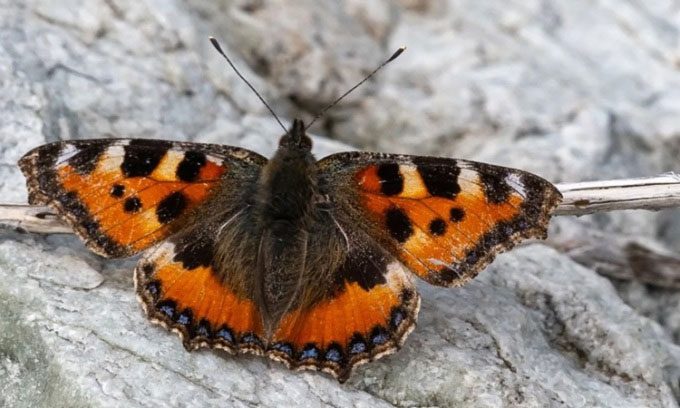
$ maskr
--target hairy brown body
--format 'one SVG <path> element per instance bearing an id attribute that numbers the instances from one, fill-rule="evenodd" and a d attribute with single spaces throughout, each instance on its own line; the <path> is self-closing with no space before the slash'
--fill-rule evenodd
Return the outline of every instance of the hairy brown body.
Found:
<path id="1" fill-rule="evenodd" d="M 293 309 L 309 307 L 321 300 L 333 288 L 319 284 L 327 281 L 347 255 L 341 232 L 337 228 L 330 213 L 324 207 L 324 195 L 318 184 L 316 160 L 311 153 L 312 142 L 306 134 L 301 121 L 296 121 L 290 132 L 282 137 L 276 154 L 263 168 L 259 175 L 253 200 L 246 209 L 231 209 L 234 224 L 223 228 L 216 241 L 217 257 L 217 271 L 226 281 L 242 290 L 260 305 L 264 326 L 269 335 L 276 326 L 283 315 Z M 313 241 L 313 237 L 326 237 L 328 242 Z M 244 277 L 243 271 L 252 271 Z M 217 205 L 222 200 L 216 196 Z"/>

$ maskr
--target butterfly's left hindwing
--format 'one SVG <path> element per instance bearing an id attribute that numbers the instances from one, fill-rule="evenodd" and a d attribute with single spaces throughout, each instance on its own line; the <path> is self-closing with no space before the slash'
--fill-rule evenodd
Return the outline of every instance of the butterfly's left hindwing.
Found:
<path id="1" fill-rule="evenodd" d="M 243 149 L 216 145 L 135 139 L 116 139 L 112 140 L 90 140 L 57 142 L 41 146 L 29 152 L 18 162 L 27 180 L 30 204 L 53 206 L 94 252 L 107 257 L 121 257 L 133 255 L 170 235 L 180 227 L 183 219 L 202 203 L 206 201 L 219 186 L 240 188 L 245 181 L 252 181 L 266 161 L 263 157 Z"/>
<path id="2" fill-rule="evenodd" d="M 200 224 L 181 232 L 155 248 L 140 261 L 135 271 L 135 286 L 140 301 L 150 320 L 178 333 L 182 337 L 184 346 L 189 350 L 205 347 L 218 348 L 231 352 L 247 352 L 262 355 L 265 346 L 261 313 L 257 303 L 245 293 L 233 287 L 217 273 L 214 262 L 215 250 L 215 230 L 210 223 Z"/>
<path id="3" fill-rule="evenodd" d="M 321 184 L 332 201 L 333 212 L 340 222 L 365 231 L 376 241 L 392 252 L 400 261 L 421 278 L 433 284 L 444 286 L 459 286 L 471 279 L 500 252 L 508 249 L 524 238 L 544 238 L 551 212 L 561 200 L 561 194 L 552 184 L 537 176 L 520 170 L 455 159 L 370 153 L 351 152 L 333 155 L 319 161 Z"/>

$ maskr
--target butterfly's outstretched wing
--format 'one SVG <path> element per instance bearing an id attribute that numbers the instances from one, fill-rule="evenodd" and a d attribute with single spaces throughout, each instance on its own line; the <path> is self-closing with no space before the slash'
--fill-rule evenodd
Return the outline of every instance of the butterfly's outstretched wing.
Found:
<path id="1" fill-rule="evenodd" d="M 325 291 L 325 295 L 312 305 L 295 308 L 283 316 L 270 341 L 267 352 L 270 358 L 284 362 L 289 368 L 321 370 L 329 373 L 342 382 L 346 380 L 355 366 L 394 352 L 401 346 L 415 325 L 420 302 L 412 277 L 394 257 L 375 243 L 362 231 L 353 229 L 340 232 L 352 244 L 348 252 L 332 274 L 331 282 L 322 282 L 317 289 Z"/>
<path id="2" fill-rule="evenodd" d="M 222 186 L 226 190 L 242 186 L 246 181 L 255 180 L 266 159 L 256 153 L 233 147 L 205 144 L 136 139 L 60 141 L 41 146 L 29 152 L 18 162 L 26 178 L 29 191 L 29 203 L 53 206 L 94 252 L 107 257 L 123 257 L 133 255 L 177 231 L 181 227 L 183 219 L 202 203 L 206 202 L 217 187 Z"/>
<path id="3" fill-rule="evenodd" d="M 139 263 L 135 271 L 135 285 L 139 300 L 150 320 L 178 333 L 182 338 L 184 346 L 189 350 L 205 347 L 218 348 L 233 352 L 246 352 L 263 355 L 265 347 L 262 318 L 258 307 L 251 294 L 229 283 L 215 270 L 216 240 L 218 225 L 208 222 L 202 222 L 180 232 L 148 253 Z M 232 221 L 238 214 L 230 217 Z M 243 274 L 247 271 L 236 271 Z"/>
<path id="4" fill-rule="evenodd" d="M 509 249 L 519 241 L 528 238 L 544 238 L 551 212 L 561 200 L 561 194 L 552 184 L 537 176 L 520 170 L 455 159 L 371 153 L 351 152 L 332 155 L 319 161 L 320 173 L 320 184 L 332 201 L 332 212 L 340 225 L 364 230 L 378 243 L 386 248 L 414 273 L 430 283 L 443 286 L 459 286 L 471 279 L 500 252 Z"/>

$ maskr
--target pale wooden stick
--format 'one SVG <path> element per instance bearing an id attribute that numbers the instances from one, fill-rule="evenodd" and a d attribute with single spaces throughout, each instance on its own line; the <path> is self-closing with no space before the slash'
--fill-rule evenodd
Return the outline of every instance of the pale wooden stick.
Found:
<path id="1" fill-rule="evenodd" d="M 564 197 L 563 201 L 553 214 L 558 215 L 581 215 L 618 210 L 642 209 L 649 210 L 657 210 L 680 206 L 680 176 L 674 173 L 668 173 L 654 177 L 573 183 L 556 185 Z"/>
<path id="2" fill-rule="evenodd" d="M 64 223 L 58 218 L 53 210 L 47 207 L 25 205 L 5 204 L 0 204 L 0 228 L 7 227 L 34 233 L 54 234 L 57 233 L 73 233 L 72 229 Z"/>
<path id="3" fill-rule="evenodd" d="M 555 215 L 581 215 L 618 210 L 642 209 L 649 210 L 657 210 L 674 207 L 680 207 L 680 176 L 674 173 L 670 173 L 648 178 L 626 179 L 563 184 L 556 185 L 564 197 L 563 201 L 554 212 Z M 24 205 L 0 204 L 0 227 L 16 228 L 35 233 L 72 233 L 71 229 L 58 219 L 53 210 L 49 208 Z"/>

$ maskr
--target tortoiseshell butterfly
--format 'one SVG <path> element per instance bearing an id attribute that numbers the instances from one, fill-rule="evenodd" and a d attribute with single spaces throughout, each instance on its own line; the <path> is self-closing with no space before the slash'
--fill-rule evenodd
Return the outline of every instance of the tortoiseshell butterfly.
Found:
<path id="1" fill-rule="evenodd" d="M 266 355 L 291 367 L 324 370 L 344 382 L 355 366 L 395 351 L 414 328 L 420 303 L 413 276 L 438 286 L 460 286 L 476 276 L 498 254 L 525 238 L 544 238 L 550 215 L 562 197 L 554 186 L 540 177 L 519 170 L 456 159 L 358 152 L 337 153 L 317 161 L 311 153 L 312 143 L 301 120 L 296 120 L 280 140 L 278 150 L 270 160 L 245 149 L 221 145 L 129 139 L 66 141 L 44 145 L 24 155 L 19 164 L 27 179 L 30 204 L 53 206 L 93 251 L 105 257 L 128 257 L 147 249 L 135 271 L 135 288 L 149 319 L 179 333 L 187 350 L 207 347 Z"/>

